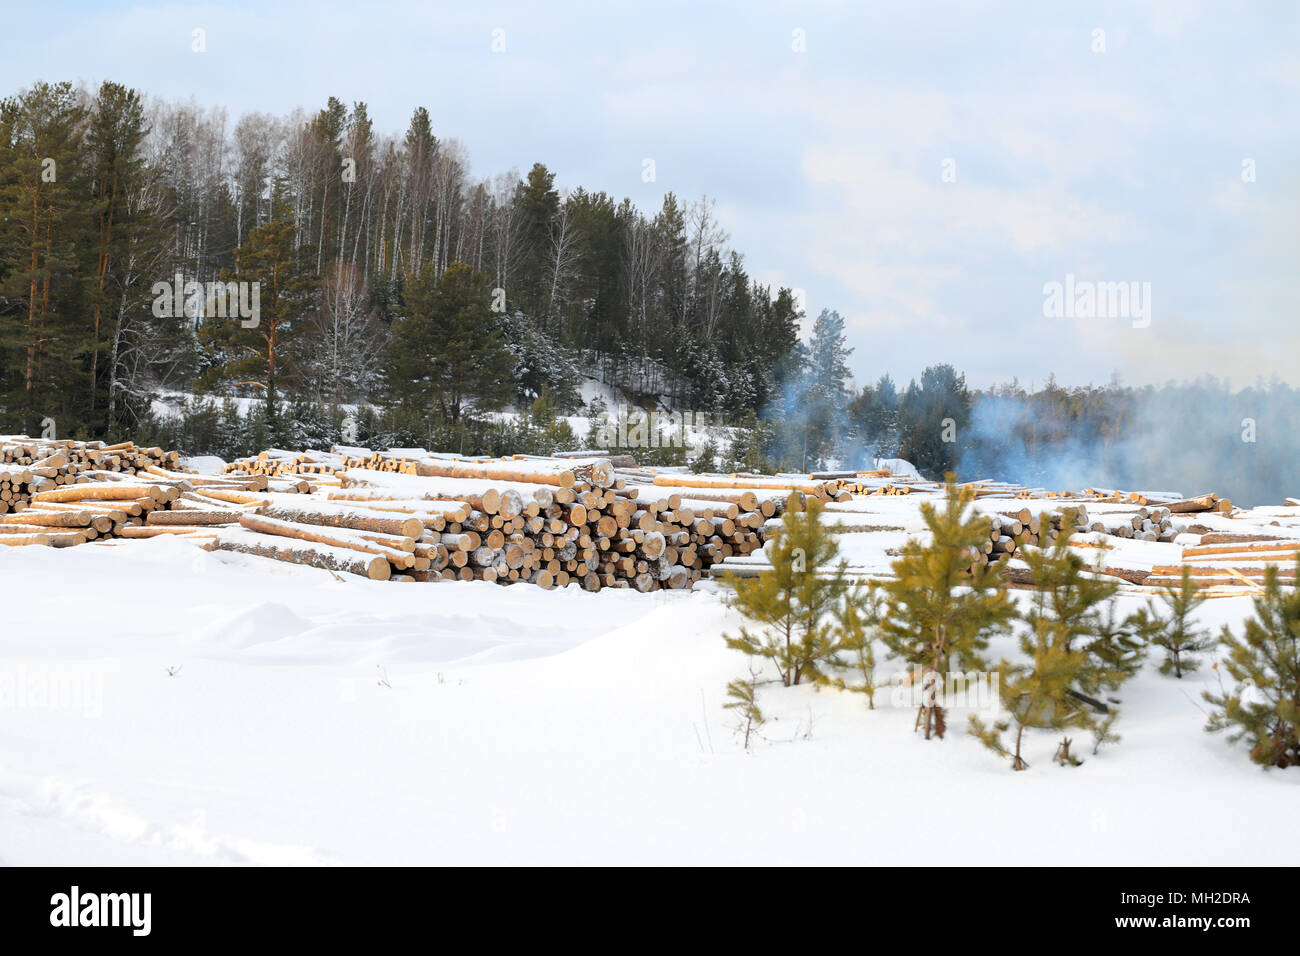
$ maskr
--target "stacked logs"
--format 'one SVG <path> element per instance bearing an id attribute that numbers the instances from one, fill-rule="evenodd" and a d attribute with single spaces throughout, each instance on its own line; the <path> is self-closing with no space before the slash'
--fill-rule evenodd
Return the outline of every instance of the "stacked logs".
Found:
<path id="1" fill-rule="evenodd" d="M 1024 547 L 1049 547 L 1067 527 L 1073 534 L 1083 534 L 1090 530 L 1087 512 L 1082 507 L 1076 506 L 1053 512 L 1037 513 L 1026 507 L 1014 512 L 989 514 L 990 522 L 989 540 L 979 548 L 974 557 L 978 563 L 988 564 L 1005 556 L 1014 557 Z"/>
<path id="2" fill-rule="evenodd" d="M 1273 566 L 1283 584 L 1296 585 L 1295 563 L 1300 551 L 1300 540 L 1243 535 L 1223 535 L 1234 538 L 1248 537 L 1254 540 L 1218 543 L 1207 543 L 1213 536 L 1207 535 L 1202 538 L 1202 545 L 1183 548 L 1180 565 L 1155 565 L 1144 583 L 1150 586 L 1179 587 L 1184 567 L 1200 587 L 1245 585 L 1257 590 L 1261 588 L 1269 568 Z"/>
<path id="3" fill-rule="evenodd" d="M 90 470 L 134 475 L 151 467 L 177 468 L 181 454 L 156 447 L 140 447 L 129 441 L 108 445 L 101 441 L 81 442 L 72 440 L 36 439 L 20 435 L 16 436 L 0 436 L 0 471 L 24 470 L 32 473 L 28 481 L 43 489 L 47 483 L 63 484 L 78 473 Z"/>
<path id="4" fill-rule="evenodd" d="M 546 588 L 576 583 L 588 590 L 629 587 L 640 591 L 689 588 L 715 562 L 756 550 L 763 544 L 763 523 L 808 494 L 829 498 L 840 493 L 836 482 L 793 481 L 765 476 L 711 476 L 633 471 L 624 476 L 607 457 L 513 457 L 493 459 L 433 455 L 421 449 L 399 449 L 384 454 L 335 447 L 328 462 L 318 453 L 261 455 L 228 468 L 227 476 L 306 474 L 300 469 L 328 464 L 339 487 L 323 487 L 308 500 L 269 494 L 227 495 L 252 513 L 239 516 L 239 527 L 220 532 L 214 547 L 382 579 L 422 581 L 477 580 L 500 583 L 529 582 Z"/>
<path id="5" fill-rule="evenodd" d="M 10 459 L 0 473 L 8 476 L 8 495 L 0 512 L 0 545 L 70 547 L 88 542 L 173 535 L 209 539 L 215 536 L 214 526 L 239 520 L 226 502 L 208 496 L 223 491 L 258 491 L 271 485 L 267 478 L 205 477 L 171 469 L 179 463 L 179 453 L 137 447 L 129 442 L 116 445 L 28 439 L 24 436 L 1 439 L 4 455 Z M 281 483 L 281 491 L 305 490 L 305 483 Z M 26 459 L 28 466 L 15 472 L 11 465 Z"/>
<path id="6" fill-rule="evenodd" d="M 1154 542 L 1170 542 L 1180 533 L 1172 521 L 1172 509 L 1167 506 L 1148 508 L 1144 506 L 1132 512 L 1112 512 L 1100 515 L 1089 526 L 1088 530 L 1126 539 Z"/>

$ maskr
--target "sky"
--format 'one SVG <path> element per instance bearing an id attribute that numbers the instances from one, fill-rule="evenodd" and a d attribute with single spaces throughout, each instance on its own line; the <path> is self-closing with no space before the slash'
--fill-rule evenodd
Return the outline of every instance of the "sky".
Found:
<path id="1" fill-rule="evenodd" d="M 227 108 L 232 124 L 244 112 L 316 111 L 330 97 L 367 103 L 378 131 L 401 133 L 417 105 L 429 108 L 436 136 L 462 142 L 475 177 L 546 163 L 562 186 L 602 190 L 654 212 L 668 190 L 687 200 L 708 195 L 755 279 L 799 290 L 810 316 L 828 307 L 844 316 L 859 384 L 887 372 L 905 382 L 927 365 L 948 361 L 978 387 L 1017 378 L 1023 385 L 1105 383 L 1114 375 L 1133 385 L 1216 376 L 1241 387 L 1276 378 L 1300 386 L 1300 240 L 1300 3 L 1185 0 L 1112 3 L 490 3 L 23 3 L 1 0 L 6 29 L 0 37 L 0 92 L 9 95 L 39 79 L 126 83 L 154 96 Z M 1076 292 L 1103 283 L 1130 283 L 1145 312 L 1047 315 L 1052 282 Z M 204 51 L 194 51 L 194 30 L 203 30 Z"/>

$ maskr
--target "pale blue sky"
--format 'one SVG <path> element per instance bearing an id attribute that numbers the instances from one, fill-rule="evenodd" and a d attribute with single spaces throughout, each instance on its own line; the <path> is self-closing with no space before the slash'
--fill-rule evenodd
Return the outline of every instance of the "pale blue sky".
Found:
<path id="1" fill-rule="evenodd" d="M 860 382 L 888 371 L 904 381 L 932 362 L 951 361 L 979 386 L 1016 375 L 1023 381 L 1104 382 L 1114 369 L 1134 383 L 1217 374 L 1243 386 L 1274 375 L 1300 385 L 1300 321 L 1296 302 L 1300 185 L 1300 5 L 1293 3 L 771 3 L 723 4 L 476 3 L 5 4 L 0 50 L 0 89 L 7 95 L 37 79 L 118 80 L 160 97 L 226 106 L 230 114 L 318 109 L 330 95 L 367 102 L 379 130 L 399 133 L 416 105 L 428 106 L 438 135 L 462 141 L 476 176 L 545 161 L 562 185 L 602 189 L 653 210 L 668 189 L 687 199 L 709 194 L 756 278 L 804 289 L 810 313 L 831 306 L 847 317 Z M 1042 287 L 1069 274 L 1085 280 L 1151 282 L 1152 322 L 1143 330 L 1122 319 L 1046 319 Z M 193 28 L 206 29 L 207 52 L 190 52 Z M 646 157 L 656 160 L 656 182 L 640 179 Z M 492 30 L 505 30 L 505 52 L 492 53 Z M 1255 161 L 1256 182 L 1241 181 L 1244 159 Z M 955 160 L 956 182 L 940 179 L 946 158 Z M 806 50 L 792 50 L 794 30 L 804 30 Z M 1104 30 L 1105 52 L 1093 52 L 1097 29 Z"/>

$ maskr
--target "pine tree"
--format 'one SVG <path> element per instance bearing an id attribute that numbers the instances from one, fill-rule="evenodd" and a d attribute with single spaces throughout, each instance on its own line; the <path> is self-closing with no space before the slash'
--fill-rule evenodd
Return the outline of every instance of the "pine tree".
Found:
<path id="1" fill-rule="evenodd" d="M 223 272 L 222 282 L 258 284 L 259 311 L 255 324 L 250 324 L 227 302 L 225 316 L 207 316 L 199 327 L 199 340 L 214 353 L 216 360 L 200 379 L 201 388 L 224 382 L 240 386 L 253 386 L 261 388 L 266 402 L 266 424 L 273 441 L 280 441 L 279 402 L 282 382 L 294 372 L 294 344 L 305 326 L 304 317 L 311 304 L 314 281 L 297 263 L 293 225 L 288 222 L 272 222 L 252 229 L 245 244 L 235 251 L 236 270 Z"/>
<path id="2" fill-rule="evenodd" d="M 1119 588 L 1117 580 L 1102 574 L 1100 564 L 1089 566 L 1073 545 L 1073 519 L 1068 513 L 1049 548 L 1023 548 L 1022 558 L 1028 565 L 1035 584 L 1033 599 L 1024 617 L 1031 628 L 1037 628 L 1040 621 L 1055 629 L 1057 639 L 1067 651 L 1086 651 L 1085 665 L 1081 668 L 1076 692 L 1078 699 L 1105 713 L 1106 705 L 1085 696 L 1099 693 L 1103 689 L 1115 690 L 1138 670 L 1142 658 L 1141 643 L 1133 634 L 1135 626 L 1132 620 L 1117 620 L 1113 599 Z M 1051 527 L 1051 516 L 1045 513 L 1040 516 L 1041 527 Z"/>
<path id="3" fill-rule="evenodd" d="M 748 679 L 739 679 L 730 681 L 727 686 L 728 701 L 722 706 L 736 714 L 737 722 L 734 728 L 738 735 L 742 735 L 744 749 L 749 750 L 752 736 L 756 734 L 766 722 L 766 717 L 757 703 L 757 689 L 759 682 L 759 673 L 751 664 Z"/>
<path id="4" fill-rule="evenodd" d="M 1123 614 L 1114 599 L 1106 603 L 1104 612 L 1097 617 L 1095 635 L 1087 648 L 1095 663 L 1093 673 L 1098 681 L 1095 689 L 1115 690 L 1140 670 L 1146 658 L 1147 646 L 1139 630 L 1141 619 L 1139 614 Z"/>
<path id="5" fill-rule="evenodd" d="M 1163 588 L 1159 596 L 1168 612 L 1167 618 L 1153 602 L 1140 613 L 1139 631 L 1150 644 L 1164 649 L 1166 656 L 1160 667 L 1161 673 L 1179 678 L 1199 668 L 1200 662 L 1196 655 L 1213 648 L 1213 642 L 1207 633 L 1191 623 L 1192 615 L 1206 599 L 1191 577 L 1189 568 L 1183 567 L 1181 585 L 1177 588 Z"/>
<path id="6" fill-rule="evenodd" d="M 848 672 L 852 678 L 824 673 L 818 679 L 819 683 L 845 691 L 864 694 L 869 709 L 874 709 L 876 659 L 874 642 L 880 619 L 879 595 L 873 583 L 865 587 L 857 584 L 845 594 L 835 613 L 836 641 L 844 657 L 837 656 L 832 662 L 834 669 Z"/>
<path id="7" fill-rule="evenodd" d="M 932 537 L 926 544 L 910 539 L 893 565 L 894 579 L 883 584 L 884 605 L 880 633 L 891 654 L 922 670 L 926 686 L 934 687 L 945 678 L 954 663 L 962 669 L 987 669 L 982 655 L 991 633 L 1013 619 L 1016 610 L 1005 592 L 999 564 L 983 565 L 974 561 L 975 551 L 987 541 L 991 526 L 989 518 L 966 514 L 975 494 L 970 489 L 958 487 L 949 474 L 944 511 L 926 502 L 920 510 Z M 945 710 L 928 696 L 918 711 L 918 726 L 924 724 L 926 740 L 935 733 L 942 738 L 945 724 Z"/>
<path id="8" fill-rule="evenodd" d="M 1020 648 L 1029 660 L 1029 664 L 1014 664 L 1002 659 L 995 672 L 999 683 L 999 697 L 1011 717 L 988 726 L 979 717 L 972 715 L 969 720 L 969 733 L 999 755 L 1010 758 L 1014 771 L 1030 768 L 1022 754 L 1024 731 L 1031 728 L 1059 731 L 1091 725 L 1089 715 L 1071 692 L 1087 662 L 1086 652 L 1069 649 L 1065 631 L 1046 618 L 1038 618 L 1032 631 L 1020 637 Z M 1063 764 L 1080 762 L 1068 752 L 1070 742 L 1067 737 L 1058 748 L 1056 759 Z M 1014 726 L 1014 744 L 1004 742 L 1003 735 Z"/>
<path id="9" fill-rule="evenodd" d="M 40 83 L 0 103 L 0 371 L 4 376 L 0 402 L 16 418 L 21 429 L 35 435 L 44 416 L 55 418 L 62 438 L 85 420 L 81 405 L 86 383 L 79 357 L 92 351 L 90 324 L 83 321 L 92 209 L 81 149 L 86 110 L 72 83 Z"/>
<path id="10" fill-rule="evenodd" d="M 147 132 L 142 99 L 138 93 L 119 84 L 107 81 L 100 86 L 88 127 L 86 143 L 93 167 L 94 212 L 97 234 L 95 249 L 96 265 L 91 302 L 91 333 L 89 415 L 94 424 L 100 412 L 99 400 L 101 350 L 113 291 L 109 281 L 112 274 L 121 275 L 123 264 L 138 244 L 145 223 L 136 221 L 147 217 L 139 202 L 132 203 L 132 197 L 139 192 L 144 172 L 142 145 Z M 114 357 L 110 346 L 107 357 Z"/>
<path id="11" fill-rule="evenodd" d="M 835 623 L 827 619 L 846 590 L 845 564 L 833 565 L 840 551 L 835 537 L 821 522 L 822 504 L 811 498 L 803 511 L 789 506 L 783 515 L 781 527 L 769 540 L 765 550 L 772 567 L 753 578 L 724 577 L 723 584 L 735 593 L 731 604 L 753 623 L 754 629 L 742 626 L 738 637 L 724 636 L 729 647 L 772 661 L 785 687 L 797 685 L 806 677 L 816 679 L 839 648 Z"/>
<path id="12" fill-rule="evenodd" d="M 1300 765 L 1300 589 L 1283 587 L 1276 566 L 1266 570 L 1264 592 L 1254 600 L 1255 616 L 1246 623 L 1242 638 L 1236 638 L 1226 626 L 1219 640 L 1228 653 L 1223 667 L 1238 684 L 1231 693 L 1221 687 L 1218 695 L 1206 691 L 1203 696 L 1214 708 L 1206 728 L 1209 732 L 1230 731 L 1229 740 L 1234 743 L 1244 738 L 1251 744 L 1250 758 L 1261 766 L 1282 768 Z M 1297 580 L 1300 580 L 1300 556 L 1296 562 Z"/>

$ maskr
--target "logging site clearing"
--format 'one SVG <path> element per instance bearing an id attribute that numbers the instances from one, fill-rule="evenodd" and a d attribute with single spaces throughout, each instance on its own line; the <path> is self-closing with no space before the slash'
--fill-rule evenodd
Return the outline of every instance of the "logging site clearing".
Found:
<path id="1" fill-rule="evenodd" d="M 1222 686 L 1217 663 L 1173 681 L 1148 663 L 1125 690 L 1123 744 L 1088 757 L 1078 773 L 1049 766 L 1053 742 L 1041 738 L 1029 750 L 1035 773 L 1010 774 L 964 733 L 930 746 L 911 733 L 916 708 L 811 685 L 764 695 L 767 722 L 756 747 L 740 745 L 722 704 L 741 657 L 722 640 L 743 624 L 719 579 L 761 576 L 783 514 L 817 500 L 852 579 L 886 581 L 903 546 L 927 535 L 920 504 L 942 502 L 945 489 L 904 467 L 796 475 L 699 475 L 586 451 L 555 457 L 465 458 L 418 449 L 272 450 L 198 474 L 175 451 L 0 435 L 0 572 L 7 610 L 0 676 L 0 864 L 841 863 L 1289 864 L 1300 850 L 1296 827 L 1261 842 L 1250 821 L 1293 814 L 1300 777 L 1261 770 L 1220 736 L 1207 735 L 1201 691 Z M 1213 632 L 1248 619 L 1270 567 L 1291 588 L 1300 544 L 1300 499 L 1242 510 L 1210 490 L 1046 489 L 983 479 L 966 483 L 991 530 L 969 557 L 972 567 L 1001 560 L 1015 602 L 1031 600 L 1036 582 L 1023 554 L 1067 532 L 1092 571 L 1116 580 L 1120 610 L 1134 610 L 1188 571 L 1207 597 L 1196 622 Z M 942 808 L 950 827 L 937 831 L 901 822 Z M 992 658 L 1015 653 L 1010 634 L 992 639 Z"/>

